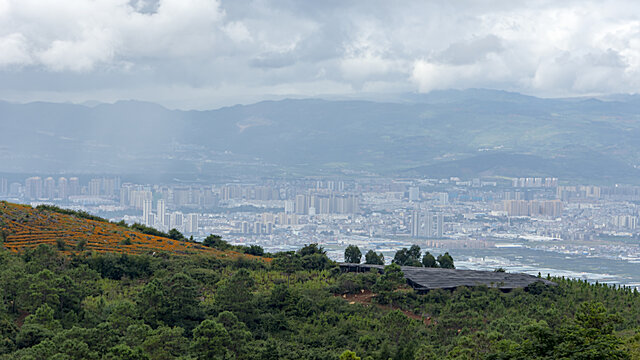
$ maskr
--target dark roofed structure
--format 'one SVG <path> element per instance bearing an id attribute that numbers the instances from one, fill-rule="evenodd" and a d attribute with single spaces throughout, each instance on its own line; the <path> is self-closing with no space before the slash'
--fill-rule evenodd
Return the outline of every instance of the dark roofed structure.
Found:
<path id="1" fill-rule="evenodd" d="M 416 267 L 404 266 L 401 267 L 408 284 L 414 288 L 418 293 L 422 293 L 435 289 L 454 289 L 461 286 L 465 286 L 470 287 L 483 285 L 496 288 L 507 291 L 517 288 L 524 288 L 536 282 L 542 282 L 547 285 L 557 285 L 550 281 L 530 275 L 522 273 L 512 273 L 488 271 L 432 268 Z M 384 267 L 380 265 L 357 264 L 341 263 L 340 266 L 343 271 L 352 272 L 369 272 L 372 268 L 382 272 Z"/>

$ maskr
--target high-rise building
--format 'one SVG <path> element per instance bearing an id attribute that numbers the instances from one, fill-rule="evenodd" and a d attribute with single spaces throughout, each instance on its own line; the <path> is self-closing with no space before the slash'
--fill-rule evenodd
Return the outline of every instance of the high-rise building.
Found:
<path id="1" fill-rule="evenodd" d="M 258 235 L 263 233 L 263 224 L 260 222 L 256 221 L 255 223 L 254 221 L 253 232 L 254 234 L 258 234 Z"/>
<path id="2" fill-rule="evenodd" d="M 24 190 L 22 184 L 17 182 L 16 182 L 9 184 L 9 196 L 16 197 L 20 196 L 20 194 L 24 192 Z"/>
<path id="3" fill-rule="evenodd" d="M 146 224 L 147 226 L 151 226 L 153 227 L 156 222 L 156 215 L 153 213 L 149 213 L 146 220 Z"/>
<path id="4" fill-rule="evenodd" d="M 438 232 L 438 220 L 440 215 L 436 216 L 436 228 L 434 233 L 434 214 L 431 212 L 422 213 L 418 210 L 414 210 L 411 214 L 411 236 L 415 238 L 420 237 L 433 238 Z M 440 227 L 441 229 L 441 222 Z"/>
<path id="5" fill-rule="evenodd" d="M 546 177 L 548 178 L 516 178 L 512 179 L 512 187 L 548 187 L 546 188 L 553 187 L 557 187 L 558 178 Z"/>
<path id="6" fill-rule="evenodd" d="M 287 200 L 285 201 L 285 205 L 284 207 L 285 213 L 290 214 L 294 212 L 295 210 L 295 202 L 292 200 Z"/>
<path id="7" fill-rule="evenodd" d="M 442 238 L 444 229 L 443 230 L 444 224 L 444 216 L 442 213 L 438 213 L 436 216 L 436 234 L 437 238 Z"/>
<path id="8" fill-rule="evenodd" d="M 79 179 L 76 177 L 71 177 L 69 180 L 69 196 L 75 196 L 80 195 L 80 188 Z"/>
<path id="9" fill-rule="evenodd" d="M 330 205 L 330 198 L 328 197 L 319 197 L 317 203 L 318 201 L 317 213 L 320 214 L 328 214 L 331 212 Z"/>
<path id="10" fill-rule="evenodd" d="M 525 200 L 504 200 L 504 209 L 509 216 L 528 216 L 537 217 L 541 216 L 544 217 L 557 218 L 562 216 L 563 204 L 561 200 L 533 200 L 529 201 Z"/>
<path id="11" fill-rule="evenodd" d="M 307 205 L 306 196 L 302 194 L 298 194 L 295 198 L 295 210 L 296 214 L 306 214 L 308 210 Z"/>
<path id="12" fill-rule="evenodd" d="M 89 195 L 92 196 L 100 196 L 101 194 L 102 183 L 102 179 L 96 178 L 90 180 L 89 185 Z"/>
<path id="13" fill-rule="evenodd" d="M 190 214 L 188 214 L 186 220 L 185 232 L 190 233 L 197 233 L 198 231 L 198 214 L 194 213 Z"/>
<path id="14" fill-rule="evenodd" d="M 420 237 L 421 233 L 421 227 L 420 214 L 418 210 L 414 210 L 411 214 L 411 219 L 410 223 L 411 227 L 411 237 L 416 238 Z"/>
<path id="15" fill-rule="evenodd" d="M 129 206 L 130 200 L 130 193 L 133 187 L 129 184 L 123 184 L 121 188 L 120 189 L 120 194 L 119 198 L 120 202 L 120 206 L 124 207 Z"/>
<path id="16" fill-rule="evenodd" d="M 155 224 L 154 223 L 150 221 L 150 216 L 152 213 L 152 200 L 150 199 L 145 199 L 143 205 L 143 222 L 148 226 L 152 226 Z"/>
<path id="17" fill-rule="evenodd" d="M 69 192 L 68 187 L 68 182 L 66 178 L 61 176 L 58 180 L 58 197 L 63 200 L 67 199 L 69 194 L 67 193 Z"/>
<path id="18" fill-rule="evenodd" d="M 4 196 L 8 195 L 9 191 L 8 180 L 5 178 L 0 178 L 0 195 Z"/>
<path id="19" fill-rule="evenodd" d="M 540 216 L 544 217 L 557 218 L 562 216 L 563 206 L 562 201 L 558 200 L 544 200 L 540 201 L 534 200 L 529 202 L 529 216 L 536 217 Z"/>
<path id="20" fill-rule="evenodd" d="M 49 199 L 51 200 L 55 198 L 56 194 L 55 187 L 55 180 L 51 177 L 47 177 L 44 181 L 44 198 Z"/>
<path id="21" fill-rule="evenodd" d="M 424 224 L 424 236 L 428 238 L 432 238 L 434 233 L 433 230 L 433 213 L 429 212 L 427 212 L 425 217 Z"/>
<path id="22" fill-rule="evenodd" d="M 159 199 L 157 203 L 157 220 L 160 225 L 165 226 L 165 217 L 166 211 L 165 202 L 163 199 Z"/>
<path id="23" fill-rule="evenodd" d="M 600 198 L 601 194 L 601 188 L 597 186 L 585 186 L 581 187 L 581 190 L 585 192 L 586 197 L 591 198 Z"/>
<path id="24" fill-rule="evenodd" d="M 624 228 L 632 230 L 636 230 L 638 223 L 638 219 L 636 216 L 626 215 L 618 215 L 620 216 L 615 216 L 613 219 L 613 225 L 619 228 Z"/>
<path id="25" fill-rule="evenodd" d="M 242 194 L 244 189 L 236 185 L 226 185 L 228 186 L 223 186 L 220 190 L 220 194 L 221 200 L 226 201 L 233 199 L 246 197 L 246 194 Z"/>
<path id="26" fill-rule="evenodd" d="M 306 213 L 309 214 L 311 208 L 314 208 L 314 216 L 315 214 L 315 210 L 317 206 L 317 199 L 319 198 L 315 195 L 310 195 L 312 196 L 308 196 L 306 200 Z"/>
<path id="27" fill-rule="evenodd" d="M 261 220 L 264 224 L 271 223 L 275 222 L 275 214 L 266 212 L 261 214 Z"/>
<path id="28" fill-rule="evenodd" d="M 504 200 L 504 208 L 509 216 L 529 216 L 529 205 L 528 201 L 524 200 Z"/>
<path id="29" fill-rule="evenodd" d="M 438 195 L 439 204 L 442 205 L 447 205 L 448 203 L 448 193 L 444 192 L 440 193 Z"/>
<path id="30" fill-rule="evenodd" d="M 356 213 L 360 211 L 359 204 L 359 197 L 356 195 L 349 195 L 345 196 L 336 196 L 332 198 L 330 206 L 330 213 L 347 214 L 352 214 Z"/>
<path id="31" fill-rule="evenodd" d="M 349 208 L 348 206 L 349 213 L 353 214 L 361 212 L 360 211 L 360 200 L 359 196 L 355 195 L 351 195 L 349 198 Z"/>
<path id="32" fill-rule="evenodd" d="M 409 201 L 419 201 L 420 199 L 420 194 L 419 187 L 409 187 L 408 194 Z"/>
<path id="33" fill-rule="evenodd" d="M 144 209 L 144 202 L 147 200 L 151 201 L 153 196 L 152 192 L 149 190 L 147 190 L 140 188 L 129 191 L 129 205 L 137 209 Z"/>
<path id="34" fill-rule="evenodd" d="M 42 191 L 43 193 L 42 184 L 42 179 L 39 177 L 30 177 L 25 180 L 25 197 L 30 200 L 39 199 L 42 197 Z"/>
<path id="35" fill-rule="evenodd" d="M 119 179 L 117 178 L 104 178 L 103 180 L 102 178 L 101 194 L 109 197 L 113 197 L 116 193 L 117 186 L 118 188 L 119 186 Z"/>
<path id="36" fill-rule="evenodd" d="M 277 223 L 282 226 L 293 225 L 298 225 L 298 218 L 296 214 L 279 213 L 277 219 Z"/>
<path id="37" fill-rule="evenodd" d="M 170 227 L 173 228 L 180 229 L 182 228 L 184 224 L 183 220 L 183 216 L 182 212 L 173 212 L 170 216 Z"/>

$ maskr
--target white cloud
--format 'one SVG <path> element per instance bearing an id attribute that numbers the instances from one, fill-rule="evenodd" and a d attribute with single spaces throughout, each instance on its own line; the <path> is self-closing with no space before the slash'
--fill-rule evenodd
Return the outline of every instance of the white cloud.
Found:
<path id="1" fill-rule="evenodd" d="M 251 42 L 253 39 L 249 31 L 245 25 L 241 22 L 231 22 L 224 26 L 223 30 L 233 41 L 238 42 Z"/>
<path id="2" fill-rule="evenodd" d="M 72 40 L 54 40 L 48 48 L 37 55 L 42 64 L 55 71 L 59 71 L 68 70 L 82 72 L 92 70 L 96 64 L 109 62 L 113 58 L 115 50 L 114 42 L 112 34 L 107 30 L 90 29 L 83 34 L 80 39 Z"/>
<path id="3" fill-rule="evenodd" d="M 543 95 L 573 95 L 636 91 L 639 58 L 630 45 L 637 36 L 638 20 L 629 14 L 637 14 L 638 6 L 631 2 L 617 1 L 615 7 L 610 3 L 582 2 L 578 3 L 566 2 L 535 9 L 518 7 L 503 11 L 487 11 L 477 15 L 483 25 L 473 29 L 472 36 L 453 43 L 446 49 L 415 62 L 411 78 L 422 91 L 452 87 L 499 87 Z"/>
<path id="4" fill-rule="evenodd" d="M 32 63 L 32 59 L 27 49 L 26 38 L 21 34 L 17 33 L 13 33 L 2 37 L 0 37 L 0 66 L 23 65 L 27 65 Z"/>
<path id="5" fill-rule="evenodd" d="M 142 3 L 131 5 L 128 1 L 116 0 L 85 1 L 81 0 L 69 0 L 57 2 L 46 2 L 31 0 L 8 0 L 0 27 L 0 37 L 11 31 L 19 31 L 13 35 L 27 40 L 29 45 L 22 47 L 27 56 L 22 56 L 24 64 L 39 64 L 53 71 L 73 71 L 84 72 L 92 70 L 99 65 L 134 58 L 139 62 L 140 58 L 189 57 L 195 54 L 210 53 L 215 43 L 216 34 L 220 32 L 218 25 L 224 15 L 217 1 L 207 0 L 162 0 L 154 13 L 137 12 Z"/>
<path id="6" fill-rule="evenodd" d="M 373 81 L 378 76 L 387 74 L 397 68 L 394 61 L 383 57 L 370 54 L 362 54 L 364 55 L 345 58 L 340 60 L 340 67 L 346 79 L 357 81 Z"/>
<path id="7" fill-rule="evenodd" d="M 139 94 L 146 99 L 162 101 L 176 88 L 193 88 L 192 93 L 204 94 L 200 89 L 213 89 L 231 99 L 259 90 L 272 92 L 264 96 L 287 93 L 301 96 L 328 93 L 352 95 L 362 91 L 388 92 L 414 90 L 426 92 L 435 89 L 477 87 L 499 88 L 545 96 L 592 94 L 637 91 L 640 81 L 640 3 L 629 0 L 542 1 L 529 3 L 506 0 L 479 2 L 470 0 L 390 3 L 383 1 L 362 1 L 349 3 L 203 0 L 72 0 L 58 1 L 22 0 L 0 0 L 0 93 L 33 100 L 34 94 L 68 93 L 99 97 L 106 92 L 117 93 L 120 82 L 122 94 Z"/>

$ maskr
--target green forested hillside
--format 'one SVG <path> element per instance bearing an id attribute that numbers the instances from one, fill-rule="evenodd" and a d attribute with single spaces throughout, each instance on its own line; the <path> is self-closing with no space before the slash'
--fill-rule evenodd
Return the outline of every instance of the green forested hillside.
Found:
<path id="1" fill-rule="evenodd" d="M 63 255 L 54 248 L 43 245 L 18 256 L 0 249 L 0 359 L 339 359 L 445 359 L 625 359 L 640 356 L 640 295 L 635 291 L 554 278 L 558 286 L 548 287 L 538 283 L 530 289 L 504 293 L 490 288 L 461 288 L 454 291 L 434 291 L 419 296 L 404 284 L 398 265 L 387 266 L 384 274 L 341 274 L 319 247 L 311 245 L 294 252 L 277 254 L 271 264 L 244 258 L 228 259 L 201 254 L 186 257 L 83 253 L 79 255 Z"/>

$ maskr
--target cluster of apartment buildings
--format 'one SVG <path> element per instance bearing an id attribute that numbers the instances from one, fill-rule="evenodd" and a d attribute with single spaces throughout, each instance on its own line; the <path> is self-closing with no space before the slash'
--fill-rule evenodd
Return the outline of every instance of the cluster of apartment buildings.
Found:
<path id="1" fill-rule="evenodd" d="M 37 176 L 25 178 L 24 183 L 18 182 L 9 182 L 7 178 L 0 178 L 0 196 L 11 197 L 16 197 L 31 201 L 44 200 L 50 200 L 65 201 L 73 197 L 83 196 L 88 197 L 98 197 L 115 198 L 120 187 L 120 182 L 119 178 L 91 178 L 86 185 L 82 185 L 78 177 L 59 177 L 56 179 L 52 176 L 44 178 Z"/>
<path id="2" fill-rule="evenodd" d="M 626 186 L 601 187 L 589 185 L 578 186 L 558 185 L 557 178 L 519 178 L 501 182 L 476 179 L 410 179 L 320 180 L 302 179 L 282 181 L 267 180 L 248 183 L 206 184 L 138 184 L 120 181 L 118 177 L 61 177 L 57 178 L 33 176 L 18 182 L 0 178 L 0 198 L 33 203 L 50 202 L 92 211 L 108 218 L 111 210 L 115 220 L 122 219 L 130 223 L 137 222 L 165 231 L 174 228 L 197 237 L 216 232 L 233 241 L 267 242 L 271 244 L 334 240 L 343 237 L 362 236 L 371 238 L 388 237 L 404 237 L 421 241 L 455 241 L 468 248 L 489 244 L 488 240 L 502 232 L 518 232 L 551 238 L 588 239 L 604 232 L 635 232 L 638 224 L 638 208 L 631 202 L 640 199 L 640 187 Z"/>
<path id="3" fill-rule="evenodd" d="M 557 200 L 503 200 L 504 210 L 508 216 L 527 216 L 534 217 L 557 218 L 562 216 L 563 208 L 563 201 Z"/>
<path id="4" fill-rule="evenodd" d="M 411 220 L 410 224 L 411 228 L 411 236 L 415 238 L 442 238 L 444 231 L 444 214 L 442 213 L 422 212 L 418 210 L 414 210 L 411 214 Z"/>
<path id="5" fill-rule="evenodd" d="M 152 199 L 145 199 L 143 202 L 142 213 L 142 221 L 144 225 L 156 228 L 162 231 L 167 231 L 171 229 L 176 229 L 182 232 L 190 234 L 198 233 L 199 226 L 198 223 L 199 214 L 195 213 L 184 214 L 180 211 L 176 211 L 168 212 L 166 206 L 166 201 L 162 199 L 157 200 L 154 212 Z"/>

